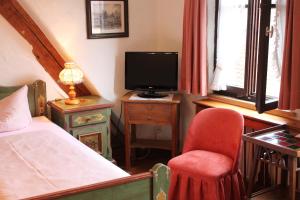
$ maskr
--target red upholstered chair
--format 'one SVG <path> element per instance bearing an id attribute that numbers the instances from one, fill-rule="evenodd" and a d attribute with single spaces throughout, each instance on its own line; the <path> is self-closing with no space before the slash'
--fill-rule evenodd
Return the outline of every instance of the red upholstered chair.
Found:
<path id="1" fill-rule="evenodd" d="M 239 160 L 239 156 L 241 145 L 241 139 L 243 131 L 244 121 L 243 116 L 233 110 L 217 108 L 209 108 L 198 113 L 193 119 L 189 128 L 184 145 L 183 154 L 170 160 L 168 164 L 171 170 L 171 181 L 169 191 L 169 200 L 237 200 L 246 199 L 241 174 L 238 168 Z"/>

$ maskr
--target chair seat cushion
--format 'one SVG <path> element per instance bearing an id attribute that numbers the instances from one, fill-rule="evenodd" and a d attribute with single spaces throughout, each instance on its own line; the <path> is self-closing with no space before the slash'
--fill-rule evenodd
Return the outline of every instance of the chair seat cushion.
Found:
<path id="1" fill-rule="evenodd" d="M 168 200 L 242 200 L 246 199 L 243 184 L 243 180 L 239 171 L 233 171 L 233 160 L 227 156 L 217 153 L 201 150 L 194 150 L 185 153 L 170 160 L 168 164 L 171 172 L 169 192 Z"/>
<path id="2" fill-rule="evenodd" d="M 233 161 L 232 159 L 224 155 L 217 153 L 201 150 L 193 150 L 195 151 L 190 151 L 174 158 L 170 160 L 168 164 L 172 171 L 176 171 L 182 173 L 186 175 L 194 178 L 209 179 L 218 179 L 224 176 L 229 173 L 232 169 Z"/>

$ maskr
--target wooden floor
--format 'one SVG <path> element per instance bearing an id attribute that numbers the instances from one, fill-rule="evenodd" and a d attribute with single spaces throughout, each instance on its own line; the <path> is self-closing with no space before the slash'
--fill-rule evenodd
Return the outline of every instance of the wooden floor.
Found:
<path id="1" fill-rule="evenodd" d="M 284 200 L 289 198 L 285 195 L 285 193 L 281 191 L 272 191 L 274 192 L 269 192 L 258 196 L 251 199 L 254 200 Z"/>
<path id="2" fill-rule="evenodd" d="M 286 188 L 287 189 L 276 190 L 271 192 L 265 193 L 261 195 L 257 196 L 251 199 L 254 200 L 288 200 L 288 189 Z M 296 200 L 300 200 L 300 193 L 297 193 L 296 196 Z"/>
<path id="3" fill-rule="evenodd" d="M 136 158 L 132 163 L 132 169 L 127 173 L 134 174 L 149 171 L 155 163 L 162 163 L 167 164 L 168 160 L 172 157 L 168 151 L 160 150 L 148 150 L 144 149 L 146 150 L 138 150 L 136 153 Z M 286 189 L 282 190 L 277 190 L 260 195 L 253 198 L 250 200 L 288 200 L 287 193 L 288 195 L 288 191 L 289 190 Z M 124 167 L 124 163 L 123 156 L 118 156 L 115 158 L 117 161 L 119 166 L 122 168 Z M 300 195 L 298 195 L 296 200 L 300 200 Z"/>
<path id="4" fill-rule="evenodd" d="M 169 151 L 162 150 L 148 149 L 139 149 L 136 151 L 136 155 L 131 164 L 132 165 L 131 170 L 126 172 L 131 174 L 135 174 L 149 171 L 156 163 L 160 163 L 167 164 L 168 160 L 172 157 L 171 156 Z M 113 158 L 117 161 L 119 167 L 124 168 L 124 161 L 123 156 L 121 157 L 118 156 Z"/>

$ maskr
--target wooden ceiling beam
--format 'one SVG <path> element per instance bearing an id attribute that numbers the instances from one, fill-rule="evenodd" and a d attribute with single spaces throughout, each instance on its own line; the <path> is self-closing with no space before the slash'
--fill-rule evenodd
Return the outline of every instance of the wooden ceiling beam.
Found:
<path id="1" fill-rule="evenodd" d="M 32 51 L 38 62 L 42 65 L 45 70 L 58 84 L 66 93 L 69 91 L 69 88 L 61 83 L 58 82 L 59 78 L 59 73 L 64 67 L 65 61 L 38 26 L 29 15 L 22 7 L 17 0 L 0 0 L 0 13 L 22 36 L 32 47 Z M 76 84 L 76 89 L 78 96 L 90 95 L 91 93 L 84 84 Z"/>

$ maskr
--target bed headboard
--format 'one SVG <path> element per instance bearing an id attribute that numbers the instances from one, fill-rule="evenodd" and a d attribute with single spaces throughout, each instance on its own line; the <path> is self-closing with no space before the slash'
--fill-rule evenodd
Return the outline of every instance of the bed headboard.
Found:
<path id="1" fill-rule="evenodd" d="M 38 80 L 33 83 L 27 85 L 28 87 L 28 100 L 31 113 L 32 117 L 47 115 L 47 111 L 46 107 L 47 105 L 46 92 L 46 84 L 43 80 Z M 11 86 L 7 87 L 3 86 L 0 86 L 0 99 L 2 99 L 7 96 L 9 96 L 9 95 L 17 90 L 23 86 Z"/>

